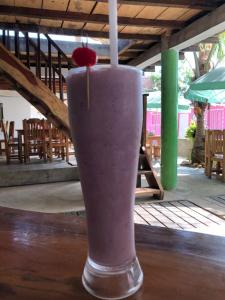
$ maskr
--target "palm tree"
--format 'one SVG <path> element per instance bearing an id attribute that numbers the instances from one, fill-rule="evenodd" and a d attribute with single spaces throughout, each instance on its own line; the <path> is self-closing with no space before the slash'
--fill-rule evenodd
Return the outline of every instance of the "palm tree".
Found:
<path id="1" fill-rule="evenodd" d="M 199 45 L 199 53 L 197 56 L 197 52 L 193 52 L 194 56 L 195 64 L 195 69 L 193 70 L 194 74 L 194 80 L 205 74 L 217 66 L 219 62 L 223 60 L 225 56 L 225 33 L 223 33 L 218 36 L 218 43 L 214 44 L 210 44 L 206 43 Z M 205 111 L 208 105 L 206 103 L 195 101 L 193 101 L 194 111 L 197 120 L 196 125 L 196 133 L 193 146 L 192 153 L 192 163 L 200 163 L 204 162 L 204 134 L 205 130 L 204 123 L 204 117 Z"/>

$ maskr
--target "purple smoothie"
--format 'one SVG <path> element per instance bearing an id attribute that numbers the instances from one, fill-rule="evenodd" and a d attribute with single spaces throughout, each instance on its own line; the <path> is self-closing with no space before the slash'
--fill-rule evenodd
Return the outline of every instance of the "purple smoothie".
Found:
<path id="1" fill-rule="evenodd" d="M 102 66 L 91 67 L 89 88 L 90 98 L 90 108 L 88 109 L 86 78 L 86 68 L 71 69 L 67 78 L 69 114 L 73 141 L 74 141 L 83 194 L 86 208 L 88 227 L 89 257 L 96 263 L 105 266 L 120 266 L 131 262 L 136 256 L 135 250 L 133 212 L 140 141 L 141 136 L 142 116 L 141 73 L 135 68 L 124 66 Z"/>

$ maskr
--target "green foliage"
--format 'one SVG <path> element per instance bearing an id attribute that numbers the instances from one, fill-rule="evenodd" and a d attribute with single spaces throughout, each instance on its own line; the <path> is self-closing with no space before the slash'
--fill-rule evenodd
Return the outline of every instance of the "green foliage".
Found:
<path id="1" fill-rule="evenodd" d="M 156 72 L 150 75 L 150 79 L 152 82 L 154 91 L 155 90 L 161 90 L 161 73 L 156 73 Z"/>
<path id="2" fill-rule="evenodd" d="M 193 80 L 194 76 L 194 72 L 193 71 L 188 64 L 186 60 L 182 60 L 184 61 L 179 61 L 178 70 L 179 77 L 178 78 L 178 85 L 180 93 L 182 93 L 186 91 L 189 86 L 189 85 Z"/>
<path id="3" fill-rule="evenodd" d="M 213 47 L 213 53 L 210 58 L 214 61 L 213 67 L 217 67 L 216 66 L 218 63 L 223 61 L 225 56 L 225 32 L 222 33 L 218 35 L 219 40 L 218 43 L 214 44 Z"/>
<path id="4" fill-rule="evenodd" d="M 196 123 L 193 121 L 191 121 L 191 122 L 188 128 L 187 128 L 185 137 L 190 139 L 194 139 L 196 134 Z"/>
<path id="5" fill-rule="evenodd" d="M 187 89 L 189 85 L 193 80 L 194 75 L 193 71 L 190 67 L 185 60 L 183 61 L 179 61 L 179 65 L 178 70 L 179 74 L 178 83 L 179 90 L 181 94 Z M 151 77 L 149 77 L 153 85 L 153 90 L 161 90 L 161 70 L 157 71 L 156 71 L 149 76 Z"/>

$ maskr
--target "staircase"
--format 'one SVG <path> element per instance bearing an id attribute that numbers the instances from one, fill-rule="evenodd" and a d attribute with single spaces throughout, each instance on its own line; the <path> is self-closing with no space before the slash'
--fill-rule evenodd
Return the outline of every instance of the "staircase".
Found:
<path id="1" fill-rule="evenodd" d="M 163 200 L 164 195 L 164 191 L 162 186 L 152 165 L 151 160 L 149 156 L 146 151 L 146 131 L 147 109 L 147 98 L 148 94 L 144 94 L 143 97 L 143 123 L 142 128 L 141 145 L 139 154 L 138 173 L 137 173 L 136 198 L 151 198 L 149 199 L 155 198 L 161 200 Z M 142 186 L 142 176 L 144 176 L 147 182 L 147 186 L 143 187 Z"/>
<path id="2" fill-rule="evenodd" d="M 9 32 L 3 29 L 2 39 L 0 45 L 0 70 L 2 78 L 8 81 L 10 85 L 47 118 L 54 123 L 57 127 L 61 129 L 70 137 L 70 133 L 68 115 L 68 110 L 66 104 L 64 103 L 66 90 L 65 79 L 62 72 L 62 60 L 68 69 L 71 67 L 71 62 L 63 52 L 51 38 L 46 33 L 45 36 L 48 41 L 48 54 L 46 55 L 41 49 L 41 42 L 40 35 L 38 32 L 36 42 L 29 37 L 28 33 L 19 33 L 19 31 L 15 31 L 13 36 L 9 36 Z M 25 52 L 20 52 L 20 44 L 21 34 L 25 42 Z M 53 56 L 52 49 L 54 48 L 57 54 L 56 57 Z M 12 38 L 14 40 L 13 47 L 11 42 Z"/>

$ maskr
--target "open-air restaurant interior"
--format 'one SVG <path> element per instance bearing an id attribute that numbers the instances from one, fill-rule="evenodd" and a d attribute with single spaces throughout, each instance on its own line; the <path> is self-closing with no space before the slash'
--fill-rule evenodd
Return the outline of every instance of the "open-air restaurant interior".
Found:
<path id="1" fill-rule="evenodd" d="M 108 299 L 155 300 L 225 300 L 225 0 L 192 0 L 97 0 L 0 0 L 0 300 L 71 300 Z"/>

